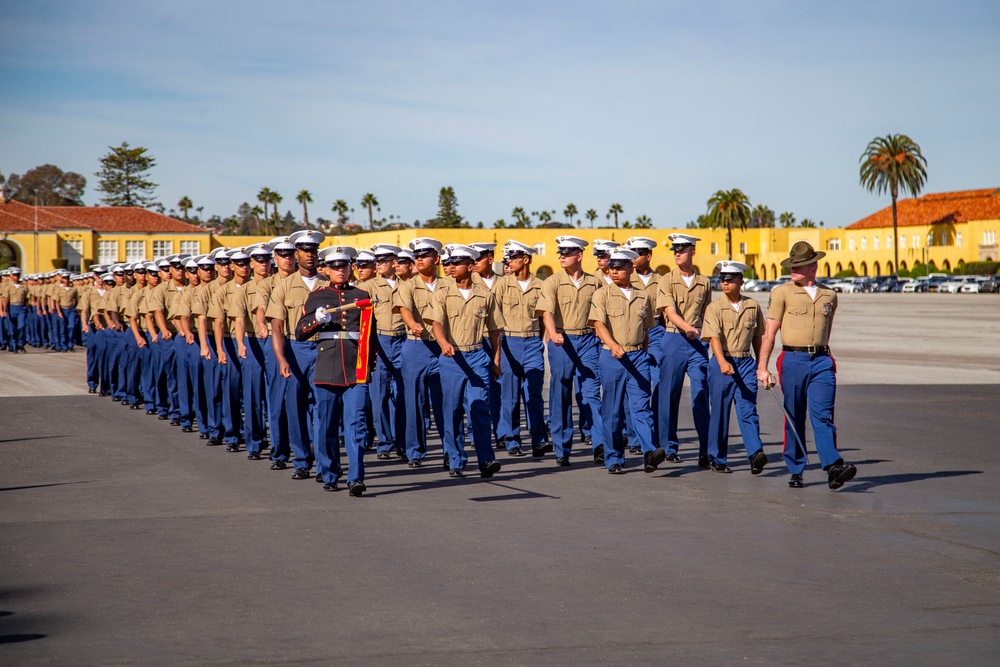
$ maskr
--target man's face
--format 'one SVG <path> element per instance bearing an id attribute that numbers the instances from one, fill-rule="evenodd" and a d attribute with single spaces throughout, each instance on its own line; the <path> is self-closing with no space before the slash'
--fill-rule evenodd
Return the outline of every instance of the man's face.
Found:
<path id="1" fill-rule="evenodd" d="M 507 267 L 509 273 L 517 274 L 526 266 L 530 266 L 531 258 L 529 255 L 515 255 L 508 258 Z"/>
<path id="2" fill-rule="evenodd" d="M 652 252 L 649 250 L 643 249 L 639 249 L 634 251 L 637 252 L 638 256 L 633 262 L 634 268 L 644 273 L 648 270 L 650 263 Z"/>
<path id="3" fill-rule="evenodd" d="M 215 275 L 226 281 L 232 279 L 234 272 L 233 267 L 230 260 L 226 260 L 217 263 L 215 269 L 214 268 L 212 278 L 214 279 Z M 202 278 L 203 281 L 207 279 Z"/>
<path id="4" fill-rule="evenodd" d="M 154 287 L 161 282 L 160 272 L 153 272 L 147 274 L 147 283 L 150 287 Z"/>
<path id="5" fill-rule="evenodd" d="M 378 258 L 375 266 L 377 275 L 383 278 L 390 278 L 394 277 L 396 273 L 395 263 L 395 257 L 391 256 Z"/>
<path id="6" fill-rule="evenodd" d="M 728 296 L 735 294 L 739 294 L 743 281 L 742 275 L 734 274 L 722 274 L 720 277 L 722 292 Z"/>
<path id="7" fill-rule="evenodd" d="M 582 260 L 582 249 L 573 249 L 571 250 L 565 250 L 559 253 L 559 260 L 560 266 L 564 269 L 579 267 Z"/>
<path id="8" fill-rule="evenodd" d="M 407 280 L 413 276 L 414 266 L 414 262 L 406 258 L 401 259 L 397 259 L 395 263 L 395 270 L 396 276 L 403 280 Z"/>
<path id="9" fill-rule="evenodd" d="M 451 264 L 452 277 L 456 280 L 461 281 L 469 278 L 473 272 L 474 262 L 470 259 L 454 260 Z"/>
<path id="10" fill-rule="evenodd" d="M 432 251 L 428 253 L 421 253 L 416 259 L 414 264 L 418 272 L 424 275 L 430 275 L 434 273 L 439 261 L 439 257 L 436 252 Z"/>
<path id="11" fill-rule="evenodd" d="M 634 268 L 631 262 L 619 262 L 609 263 L 610 273 L 610 277 L 615 284 L 621 287 L 629 287 L 631 278 Z"/>
<path id="12" fill-rule="evenodd" d="M 176 266 L 172 264 L 169 270 L 171 279 L 179 283 L 183 281 L 186 274 L 185 269 L 181 266 Z"/>
<path id="13" fill-rule="evenodd" d="M 198 270 L 198 278 L 200 282 L 209 282 L 215 279 L 216 275 L 216 272 L 214 268 L 207 268 L 199 265 Z"/>
<path id="14" fill-rule="evenodd" d="M 296 267 L 296 251 L 292 250 L 280 250 L 274 252 L 274 263 L 278 270 L 283 273 L 288 274 L 294 271 Z"/>
<path id="15" fill-rule="evenodd" d="M 600 252 L 595 254 L 596 262 L 599 270 L 604 271 L 606 270 L 610 259 L 610 254 L 605 252 Z"/>
<path id="16" fill-rule="evenodd" d="M 349 262 L 339 261 L 326 266 L 329 279 L 335 284 L 342 285 L 349 281 L 351 273 L 351 266 Z"/>
<path id="17" fill-rule="evenodd" d="M 140 287 L 144 287 L 147 283 L 147 275 L 143 270 L 142 272 L 136 271 L 134 273 L 135 283 Z"/>
<path id="18" fill-rule="evenodd" d="M 316 269 L 318 262 L 318 246 L 311 244 L 303 244 L 296 247 L 296 251 L 295 256 L 300 268 L 310 272 Z"/>
<path id="19" fill-rule="evenodd" d="M 690 265 L 693 259 L 695 252 L 694 245 L 684 245 L 673 250 L 675 262 L 680 266 Z"/>
<path id="20" fill-rule="evenodd" d="M 250 275 L 250 259 L 244 259 L 242 260 L 236 260 L 232 262 L 232 267 L 234 275 L 237 279 L 245 281 Z"/>
<path id="21" fill-rule="evenodd" d="M 790 267 L 790 277 L 792 281 L 797 283 L 804 282 L 808 282 L 814 280 L 818 269 L 818 263 L 815 262 L 807 265 L 794 267 Z"/>
<path id="22" fill-rule="evenodd" d="M 269 275 L 271 266 L 270 257 L 265 257 L 257 254 L 251 261 L 251 267 L 255 275 L 263 278 Z"/>
<path id="23" fill-rule="evenodd" d="M 370 279 L 375 275 L 376 264 L 372 263 L 362 263 L 355 266 L 358 281 L 362 281 Z"/>
<path id="24" fill-rule="evenodd" d="M 494 262 L 494 254 L 488 253 L 483 255 L 477 260 L 473 264 L 472 270 L 477 273 L 482 274 L 485 272 L 488 274 L 492 273 L 492 266 Z"/>

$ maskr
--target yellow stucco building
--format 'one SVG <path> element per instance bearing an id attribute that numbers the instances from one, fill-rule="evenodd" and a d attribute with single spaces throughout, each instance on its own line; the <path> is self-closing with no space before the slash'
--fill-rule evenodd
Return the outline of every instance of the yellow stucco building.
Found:
<path id="1" fill-rule="evenodd" d="M 899 240 L 893 238 L 890 206 L 844 228 L 778 228 L 734 230 L 732 239 L 733 259 L 749 264 L 760 278 L 773 279 L 781 274 L 780 262 L 795 242 L 803 240 L 828 253 L 820 263 L 819 276 L 831 276 L 850 269 L 861 275 L 883 275 L 893 273 L 893 243 L 898 244 L 901 269 L 912 270 L 915 265 L 927 266 L 930 261 L 937 269 L 952 270 L 966 262 L 998 260 L 997 233 L 1000 229 L 1000 189 L 933 194 L 898 202 Z M 176 252 L 203 253 L 221 245 L 236 247 L 269 239 L 264 237 L 214 236 L 200 228 L 144 209 L 93 207 L 33 207 L 15 202 L 0 203 L 0 265 L 18 264 L 25 272 L 43 272 L 64 266 L 72 270 L 93 262 L 107 263 L 151 259 Z M 663 273 L 674 268 L 667 237 L 677 230 L 701 237 L 694 263 L 704 274 L 713 272 L 716 262 L 726 258 L 726 234 L 724 229 L 654 229 L 638 230 L 583 227 L 579 229 L 410 229 L 364 233 L 353 236 L 329 237 L 323 246 L 339 244 L 365 248 L 377 242 L 404 246 L 415 237 L 432 236 L 446 243 L 517 240 L 535 246 L 534 270 L 544 277 L 558 269 L 554 238 L 565 233 L 579 236 L 591 242 L 599 238 L 623 242 L 631 235 L 647 236 L 659 242 L 653 256 L 653 266 Z M 586 271 L 595 269 L 594 259 L 588 253 L 583 264 Z M 35 213 L 40 224 L 35 232 Z"/>

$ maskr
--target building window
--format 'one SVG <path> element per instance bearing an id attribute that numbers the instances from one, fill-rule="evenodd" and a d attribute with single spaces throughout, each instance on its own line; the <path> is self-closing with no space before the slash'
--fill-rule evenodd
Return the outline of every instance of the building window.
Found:
<path id="1" fill-rule="evenodd" d="M 200 254 L 200 241 L 180 241 L 180 253 L 195 256 Z"/>
<path id="2" fill-rule="evenodd" d="M 102 240 L 98 242 L 98 263 L 103 264 L 113 264 L 118 262 L 118 241 L 106 241 Z"/>
<path id="3" fill-rule="evenodd" d="M 125 241 L 126 262 L 136 262 L 145 259 L 145 241 Z"/>
<path id="4" fill-rule="evenodd" d="M 169 255 L 172 254 L 172 241 L 165 241 L 159 240 L 157 241 L 153 241 L 153 259 L 160 259 Z"/>
<path id="5" fill-rule="evenodd" d="M 862 237 L 861 240 L 861 250 L 867 250 L 867 237 Z"/>
<path id="6" fill-rule="evenodd" d="M 890 250 L 892 249 L 893 239 L 892 235 L 887 235 L 886 238 L 886 249 Z"/>
<path id="7" fill-rule="evenodd" d="M 899 238 L 899 248 L 902 249 L 906 249 L 905 236 L 901 234 Z"/>
<path id="8" fill-rule="evenodd" d="M 534 255 L 545 255 L 545 243 L 536 243 L 534 246 Z"/>
<path id="9" fill-rule="evenodd" d="M 996 230 L 985 230 L 983 236 L 983 245 L 992 245 L 996 244 Z"/>
<path id="10" fill-rule="evenodd" d="M 67 259 L 67 269 L 78 273 L 81 269 L 83 245 L 83 240 L 63 240 L 62 257 Z"/>
<path id="11" fill-rule="evenodd" d="M 739 244 L 739 253 L 742 255 L 746 255 L 747 251 L 747 245 L 744 241 Z"/>
<path id="12" fill-rule="evenodd" d="M 879 250 L 879 238 L 880 237 L 877 236 L 873 237 L 873 249 L 875 250 Z"/>
<path id="13" fill-rule="evenodd" d="M 718 245 L 715 241 L 710 244 L 710 254 L 713 255 L 717 255 L 718 253 Z"/>
<path id="14" fill-rule="evenodd" d="M 957 246 L 962 246 L 962 233 L 958 232 L 960 233 L 956 233 L 956 237 L 955 244 Z"/>
<path id="15" fill-rule="evenodd" d="M 919 240 L 920 242 L 920 235 L 916 234 L 915 233 L 912 237 L 912 244 L 915 249 L 920 247 Z"/>
<path id="16" fill-rule="evenodd" d="M 828 250 L 833 251 L 839 251 L 841 248 L 841 239 L 828 239 Z"/>
<path id="17" fill-rule="evenodd" d="M 853 252 L 855 249 L 855 239 L 851 238 L 850 240 L 849 238 L 849 251 Z"/>

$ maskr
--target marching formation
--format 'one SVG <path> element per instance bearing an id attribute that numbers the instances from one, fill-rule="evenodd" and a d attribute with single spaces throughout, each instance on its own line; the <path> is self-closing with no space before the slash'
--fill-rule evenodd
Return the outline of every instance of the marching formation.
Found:
<path id="1" fill-rule="evenodd" d="M 434 238 L 415 238 L 406 249 L 382 243 L 362 250 L 344 246 L 320 247 L 326 238 L 318 231 L 306 230 L 247 247 L 90 268 L 93 273 L 73 275 L 66 271 L 22 277 L 18 267 L 0 272 L 0 346 L 16 354 L 29 346 L 64 352 L 86 346 L 88 390 L 159 419 L 254 461 L 269 455 L 272 470 L 292 469 L 293 480 L 316 479 L 325 491 L 338 491 L 343 480 L 352 497 L 365 493 L 365 452 L 418 469 L 428 464 L 428 433 L 435 432 L 443 443 L 442 469 L 454 478 L 466 476 L 470 438 L 479 476 L 489 479 L 502 469 L 496 456 L 553 458 L 557 466 L 570 466 L 583 445 L 588 460 L 614 474 L 624 473 L 627 455 L 641 456 L 643 470 L 650 474 L 666 463 L 680 463 L 678 421 L 683 384 L 689 381 L 700 468 L 730 474 L 728 436 L 733 403 L 751 474 L 759 475 L 768 463 L 761 439 L 756 405 L 759 384 L 770 390 L 780 378 L 785 418 L 783 455 L 792 489 L 804 487 L 806 417 L 810 417 L 817 451 L 830 489 L 839 488 L 858 472 L 838 454 L 834 410 L 837 369 L 828 344 L 838 295 L 815 282 L 817 263 L 824 253 L 798 241 L 784 262 L 792 281 L 774 290 L 766 310 L 740 292 L 746 265 L 728 260 L 717 263 L 722 294 L 713 300 L 712 283 L 693 266 L 698 237 L 670 234 L 675 269 L 662 277 L 650 267 L 656 241 L 634 236 L 622 244 L 598 239 L 591 248 L 600 270 L 590 275 L 580 267 L 589 242 L 569 235 L 556 238 L 560 270 L 542 281 L 530 269 L 535 248 L 512 239 L 501 247 L 503 274 L 494 273 L 496 243 L 442 244 Z M 768 368 L 780 332 L 777 379 Z M 549 365 L 548 411 L 543 397 L 546 357 Z"/>

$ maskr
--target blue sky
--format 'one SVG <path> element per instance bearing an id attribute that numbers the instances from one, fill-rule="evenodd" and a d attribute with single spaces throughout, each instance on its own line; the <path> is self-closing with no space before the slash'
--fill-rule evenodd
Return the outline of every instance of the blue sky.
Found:
<path id="1" fill-rule="evenodd" d="M 516 207 L 562 211 L 568 201 L 604 215 L 613 201 L 623 204 L 626 219 L 648 214 L 658 227 L 680 226 L 704 212 L 707 199 L 717 190 L 739 187 L 756 203 L 840 227 L 888 204 L 858 186 L 858 158 L 873 136 L 905 132 L 921 145 L 929 163 L 925 193 L 1000 186 L 1000 39 L 1000 3 L 992 2 L 484 2 L 162 2 L 42 0 L 31 2 L 0 1 L 0 172 L 17 174 L 47 162 L 87 176 L 86 203 L 97 203 L 95 172 L 101 155 L 122 141 L 147 147 L 156 158 L 157 198 L 170 208 L 185 194 L 208 214 L 229 215 L 266 185 L 285 196 L 280 209 L 302 214 L 293 196 L 304 187 L 314 195 L 309 215 L 329 217 L 332 201 L 342 197 L 360 213 L 363 193 L 375 193 L 383 211 L 409 221 L 434 217 L 440 187 L 453 186 L 465 218 L 490 224 Z"/>

